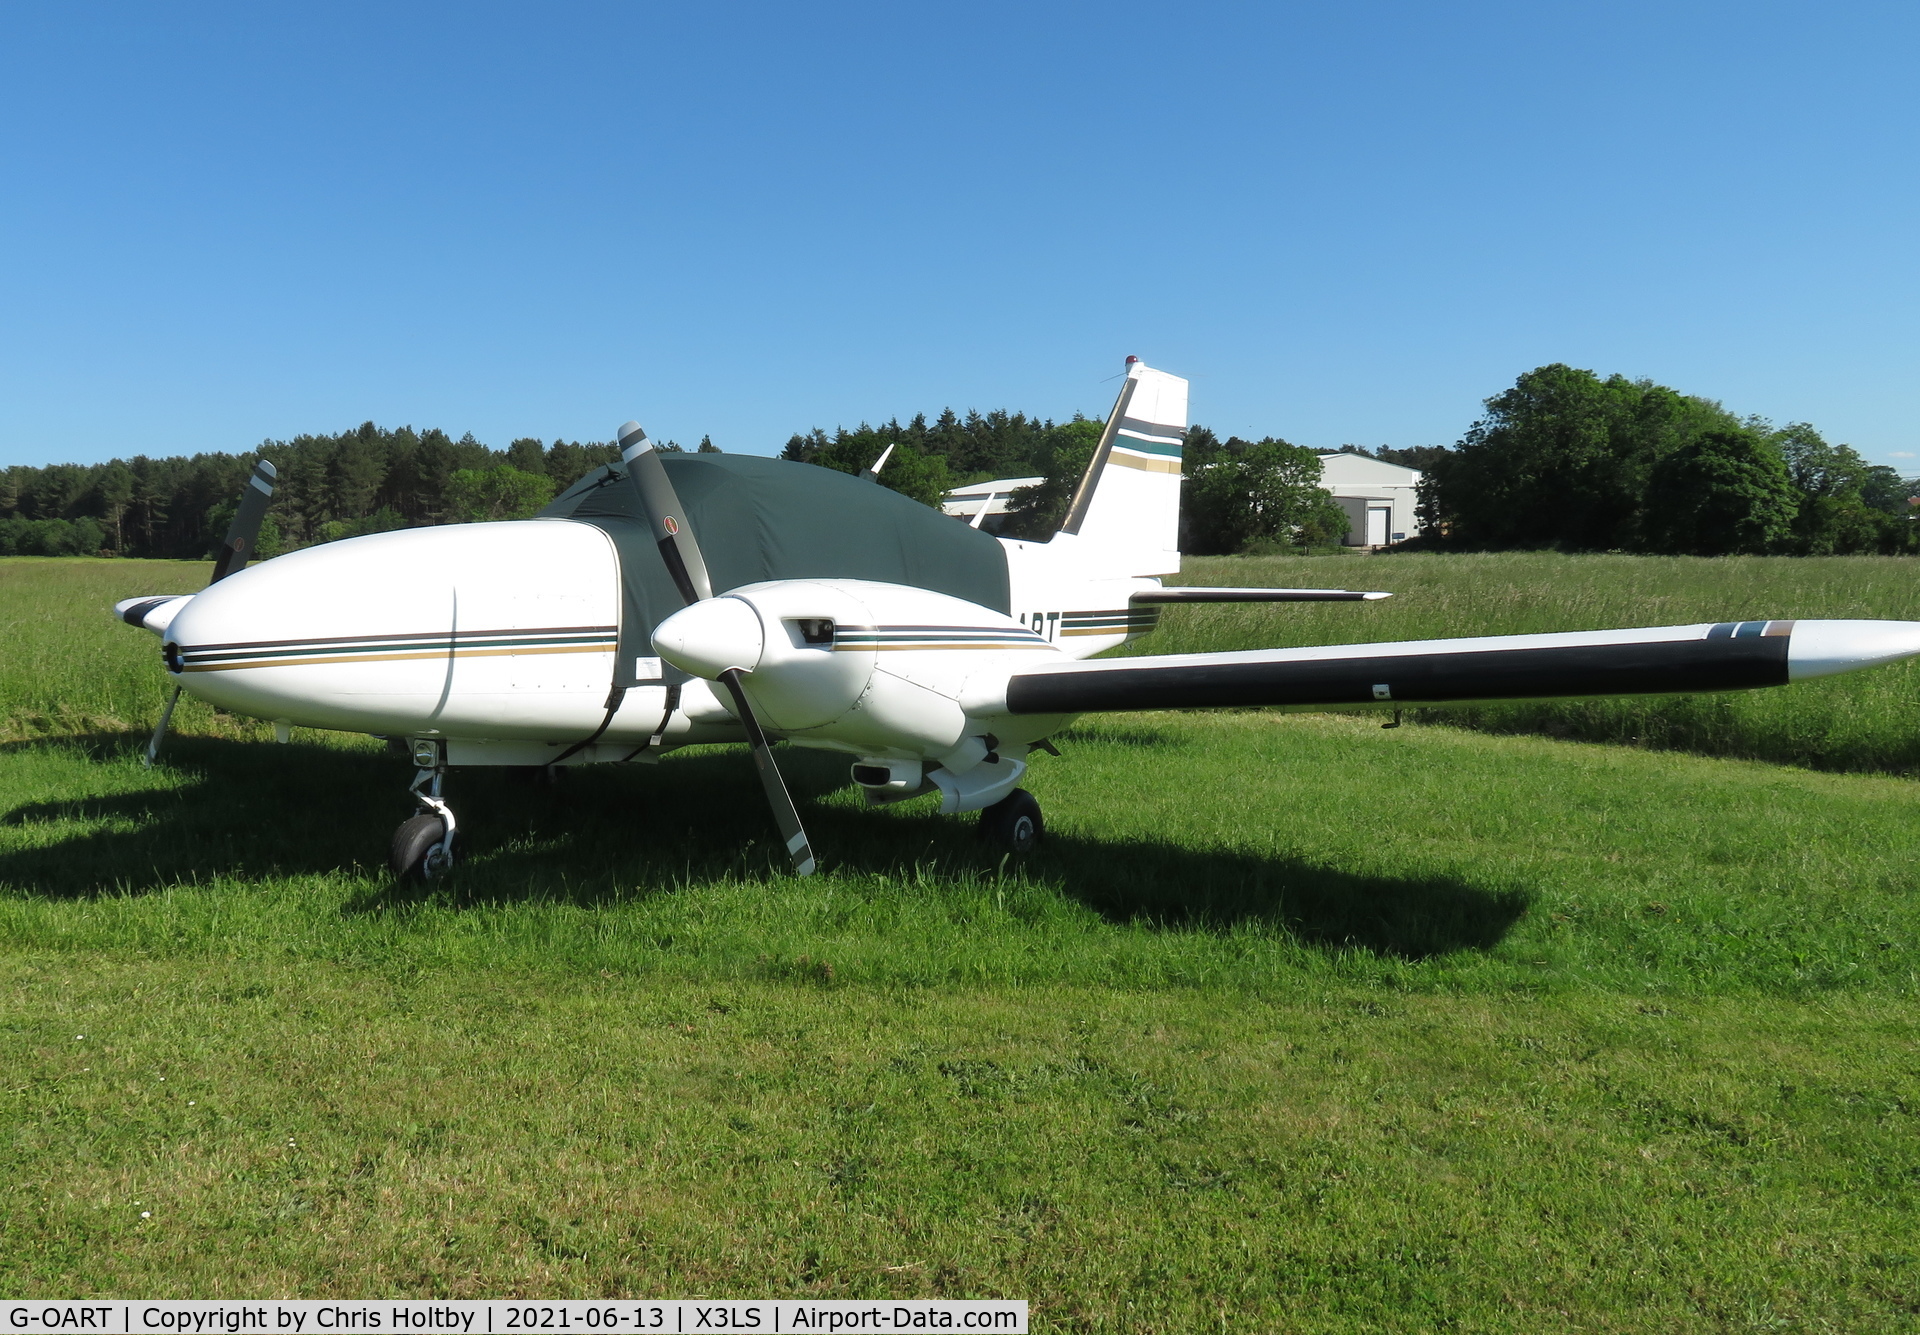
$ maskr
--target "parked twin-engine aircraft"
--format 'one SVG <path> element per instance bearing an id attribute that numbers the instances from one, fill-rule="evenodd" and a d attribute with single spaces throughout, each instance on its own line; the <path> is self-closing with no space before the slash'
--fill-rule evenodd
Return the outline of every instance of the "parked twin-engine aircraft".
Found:
<path id="1" fill-rule="evenodd" d="M 532 521 L 444 526 L 366 536 L 306 549 L 243 570 L 274 481 L 271 464 L 259 463 L 210 587 L 196 595 L 124 600 L 117 614 L 158 634 L 175 687 L 228 710 L 291 725 L 406 738 L 417 769 L 412 791 L 423 810 L 394 834 L 394 871 L 431 878 L 451 868 L 456 819 L 441 790 L 447 768 L 649 761 L 686 744 L 747 743 L 797 873 L 811 873 L 816 861 L 769 747 L 770 738 L 850 755 L 852 778 L 876 804 L 936 794 L 942 813 L 979 811 L 984 834 L 1018 851 L 1041 835 L 1041 811 L 1019 784 L 1030 753 L 1085 712 L 1220 706 L 1321 710 L 1469 701 L 1712 691 L 1770 686 L 1920 654 L 1920 622 L 1788 620 L 1084 661 L 1152 630 L 1161 605 L 1179 602 L 1365 600 L 1389 595 L 1341 590 L 1168 588 L 1159 577 L 1175 573 L 1188 382 L 1130 359 L 1125 383 L 1060 530 L 1044 543 L 996 539 L 864 479 L 813 466 L 746 455 L 658 453 L 636 422 L 620 429 L 623 461 L 583 478 Z"/>

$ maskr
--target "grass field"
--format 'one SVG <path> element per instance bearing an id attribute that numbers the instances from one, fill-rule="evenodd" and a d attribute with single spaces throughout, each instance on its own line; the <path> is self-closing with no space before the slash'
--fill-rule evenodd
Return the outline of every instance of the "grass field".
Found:
<path id="1" fill-rule="evenodd" d="M 745 757 L 716 751 L 524 789 L 493 773 L 454 779 L 472 858 L 454 884 L 424 896 L 394 889 L 378 869 L 409 771 L 363 738 L 265 742 L 266 728 L 188 708 L 164 768 L 137 763 L 161 691 L 152 638 L 106 620 L 113 597 L 194 586 L 203 566 L 0 561 L 0 998 L 6 1170 L 0 1181 L 0 1292 L 24 1295 L 1008 1295 L 1032 1300 L 1036 1330 L 1907 1330 L 1920 1315 L 1919 819 L 1907 778 L 1346 717 L 1152 714 L 1085 724 L 1032 773 L 1052 829 L 1042 853 L 1008 866 L 922 806 L 864 812 L 829 758 L 781 751 L 826 872 L 803 882 L 770 870 L 771 832 Z M 1908 615 L 1899 561 L 1708 562 L 1506 557 L 1196 563 L 1199 582 L 1373 584 L 1404 594 L 1389 604 L 1173 614 L 1153 650 L 1673 622 L 1734 615 Z M 1744 698 L 1721 730 L 1658 740 L 1763 753 L 1770 718 L 1864 747 L 1832 767 L 1902 770 L 1914 737 L 1891 671 Z"/>

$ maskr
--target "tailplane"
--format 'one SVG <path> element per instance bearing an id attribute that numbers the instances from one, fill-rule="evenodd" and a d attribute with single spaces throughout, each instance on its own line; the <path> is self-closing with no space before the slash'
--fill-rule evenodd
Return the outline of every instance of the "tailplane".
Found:
<path id="1" fill-rule="evenodd" d="M 1178 572 L 1180 565 L 1178 538 L 1183 444 L 1188 424 L 1188 381 L 1151 368 L 1129 356 L 1127 376 L 1094 455 L 1077 488 L 1060 531 L 1087 550 L 1087 556 L 1121 567 L 1125 574 L 1143 576 Z"/>

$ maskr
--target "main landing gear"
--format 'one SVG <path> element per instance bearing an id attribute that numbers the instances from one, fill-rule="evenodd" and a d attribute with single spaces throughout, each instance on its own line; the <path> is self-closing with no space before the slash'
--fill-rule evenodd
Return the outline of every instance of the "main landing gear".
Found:
<path id="1" fill-rule="evenodd" d="M 444 773 L 444 754 L 438 742 L 417 741 L 412 748 L 417 770 L 409 792 L 425 810 L 403 822 L 394 833 L 390 848 L 390 868 L 397 878 L 429 882 L 445 877 L 454 868 L 456 817 L 441 796 Z"/>
<path id="2" fill-rule="evenodd" d="M 1044 822 L 1038 801 L 1025 789 L 1016 789 L 1006 797 L 981 811 L 979 826 L 980 837 L 992 845 L 1010 853 L 1023 854 L 1031 850 L 1039 841 L 1044 832 Z"/>

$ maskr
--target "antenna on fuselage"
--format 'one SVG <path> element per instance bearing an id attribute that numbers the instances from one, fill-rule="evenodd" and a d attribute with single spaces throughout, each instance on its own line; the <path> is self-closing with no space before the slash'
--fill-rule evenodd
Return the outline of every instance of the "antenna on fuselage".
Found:
<path id="1" fill-rule="evenodd" d="M 882 453 L 871 466 L 862 472 L 861 477 L 877 483 L 879 479 L 879 474 L 893 451 L 896 443 L 889 443 Z"/>

